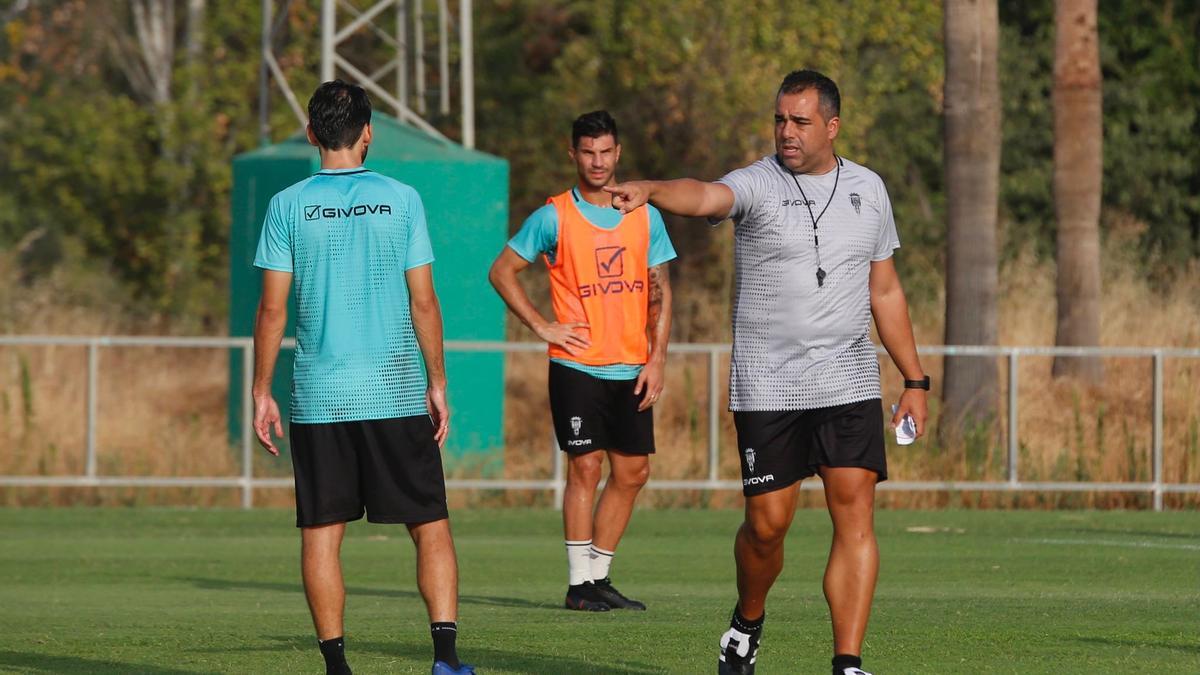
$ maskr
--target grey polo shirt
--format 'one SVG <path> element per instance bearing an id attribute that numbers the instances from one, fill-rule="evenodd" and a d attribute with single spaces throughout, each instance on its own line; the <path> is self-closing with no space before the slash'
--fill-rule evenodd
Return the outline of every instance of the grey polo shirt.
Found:
<path id="1" fill-rule="evenodd" d="M 730 409 L 734 411 L 782 411 L 815 409 L 881 397 L 878 359 L 869 335 L 871 319 L 869 281 L 871 262 L 888 259 L 900 245 L 888 195 L 880 176 L 860 165 L 839 157 L 840 168 L 823 175 L 794 175 L 769 155 L 718 180 L 732 190 L 736 199 L 729 215 L 735 224 L 735 296 L 733 310 L 733 349 L 730 377 Z M 816 280 L 817 256 L 812 216 L 817 216 L 820 264 L 827 274 L 821 287 Z"/>

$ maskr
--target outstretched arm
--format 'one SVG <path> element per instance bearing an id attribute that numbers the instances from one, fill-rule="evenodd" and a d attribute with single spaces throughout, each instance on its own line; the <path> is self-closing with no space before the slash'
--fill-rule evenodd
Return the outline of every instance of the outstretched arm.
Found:
<path id="1" fill-rule="evenodd" d="M 705 182 L 688 178 L 664 181 L 633 181 L 605 187 L 606 191 L 613 195 L 613 206 L 623 213 L 627 213 L 648 202 L 662 210 L 684 216 L 725 219 L 734 207 L 734 192 L 727 186 L 720 183 Z"/>
<path id="2" fill-rule="evenodd" d="M 666 356 L 672 317 L 672 297 L 667 263 L 649 268 L 649 292 L 647 314 L 647 330 L 650 347 L 649 358 L 638 379 L 634 394 L 643 396 L 638 408 L 639 412 L 649 408 L 659 399 L 665 383 L 664 376 Z"/>
<path id="3" fill-rule="evenodd" d="M 881 261 L 872 261 L 869 280 L 871 308 L 881 341 L 904 378 L 911 380 L 921 380 L 924 376 L 917 352 L 906 300 L 892 257 Z M 906 413 L 913 417 L 918 437 L 924 434 L 928 414 L 926 392 L 921 389 L 905 389 L 892 420 L 892 426 L 898 425 Z"/>
<path id="4" fill-rule="evenodd" d="M 446 391 L 447 379 L 444 358 L 443 325 L 439 302 L 433 284 L 432 265 L 427 264 L 406 270 L 406 279 L 409 292 L 410 313 L 415 334 L 422 353 L 428 379 L 427 394 L 427 406 L 435 427 L 435 439 L 441 448 L 444 444 L 448 434 L 449 414 Z"/>
<path id="5" fill-rule="evenodd" d="M 583 323 L 568 323 L 564 324 L 548 321 L 539 313 L 527 296 L 517 277 L 518 273 L 529 266 L 530 263 L 506 245 L 494 262 L 489 272 L 489 281 L 513 313 L 542 340 L 560 346 L 573 356 L 590 347 L 590 339 L 584 334 L 575 330 L 588 327 Z"/>

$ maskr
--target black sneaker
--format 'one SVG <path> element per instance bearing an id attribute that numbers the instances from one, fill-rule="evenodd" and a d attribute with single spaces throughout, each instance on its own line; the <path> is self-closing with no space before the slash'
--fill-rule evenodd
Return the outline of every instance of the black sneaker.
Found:
<path id="1" fill-rule="evenodd" d="M 720 649 L 717 675 L 753 675 L 761 634 L 761 630 L 750 633 L 743 632 L 731 626 L 720 640 Z"/>
<path id="2" fill-rule="evenodd" d="M 573 610 L 599 612 L 609 611 L 610 607 L 597 591 L 595 584 L 591 582 L 586 582 L 582 584 L 569 586 L 565 600 L 565 608 Z"/>
<path id="3" fill-rule="evenodd" d="M 872 675 L 858 667 L 833 668 L 833 670 L 833 675 Z"/>
<path id="4" fill-rule="evenodd" d="M 614 609 L 619 609 L 646 610 L 646 605 L 639 601 L 628 598 L 622 594 L 613 586 L 609 577 L 594 582 L 597 596 L 601 598 L 604 602 Z"/>

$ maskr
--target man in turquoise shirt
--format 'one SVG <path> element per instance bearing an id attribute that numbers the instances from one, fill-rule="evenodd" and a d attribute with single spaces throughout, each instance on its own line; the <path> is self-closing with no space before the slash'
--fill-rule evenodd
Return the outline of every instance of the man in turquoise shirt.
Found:
<path id="1" fill-rule="evenodd" d="M 296 352 L 292 386 L 290 432 L 296 491 L 297 526 L 301 528 L 303 584 L 328 674 L 350 674 L 344 655 L 344 589 L 339 556 L 346 522 L 366 517 L 373 523 L 405 523 L 418 551 L 418 585 L 429 612 L 434 650 L 433 675 L 470 674 L 474 669 L 459 663 L 456 651 L 457 565 L 449 526 L 440 450 L 449 430 L 441 315 L 432 280 L 433 257 L 421 199 L 413 188 L 362 167 L 371 139 L 371 105 L 364 89 L 336 80 L 319 86 L 309 103 L 308 139 L 320 151 L 321 171 L 275 195 L 270 201 L 254 265 L 263 269 L 263 291 L 255 323 L 254 428 L 261 444 L 278 456 L 271 434 L 283 435 L 279 409 L 271 394 L 272 376 L 287 320 L 287 298 L 294 288 L 296 305 Z"/>

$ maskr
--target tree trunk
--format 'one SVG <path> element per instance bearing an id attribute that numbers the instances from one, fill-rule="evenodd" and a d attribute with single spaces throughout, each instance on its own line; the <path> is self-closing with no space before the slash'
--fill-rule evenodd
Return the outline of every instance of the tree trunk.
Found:
<path id="1" fill-rule="evenodd" d="M 1053 188 L 1057 223 L 1057 317 L 1056 346 L 1097 346 L 1100 341 L 1100 254 L 1099 225 L 1102 173 L 1102 104 L 1097 24 L 1097 0 L 1055 0 L 1056 29 L 1053 102 L 1054 110 L 1054 163 Z M 1103 365 L 1099 358 L 1058 357 L 1054 361 L 1052 374 L 1076 376 L 1097 384 L 1103 377 Z"/>
<path id="2" fill-rule="evenodd" d="M 1001 139 L 997 52 L 999 24 L 997 0 L 944 0 L 945 81 L 944 88 L 944 153 L 947 201 L 946 345 L 995 345 L 997 341 L 997 212 Z M 994 357 L 956 356 L 945 359 L 944 409 L 939 433 L 945 441 L 958 438 L 966 425 L 992 424 L 997 416 L 997 363 Z"/>

